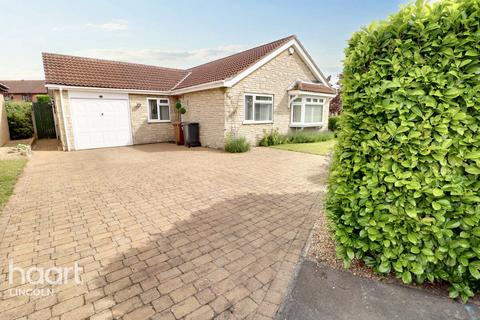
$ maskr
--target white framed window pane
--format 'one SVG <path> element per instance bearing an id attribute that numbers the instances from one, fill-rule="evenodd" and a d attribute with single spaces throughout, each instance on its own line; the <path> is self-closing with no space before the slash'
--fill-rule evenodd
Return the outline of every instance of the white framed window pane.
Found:
<path id="1" fill-rule="evenodd" d="M 311 102 L 311 98 L 306 98 L 306 102 Z"/>
<path id="2" fill-rule="evenodd" d="M 159 118 L 157 106 L 157 101 L 155 100 L 148 100 L 149 104 L 149 116 L 151 120 L 158 120 Z"/>
<path id="3" fill-rule="evenodd" d="M 272 101 L 272 97 L 268 96 L 256 96 L 255 100 L 260 101 Z"/>
<path id="4" fill-rule="evenodd" d="M 300 123 L 301 121 L 301 105 L 293 105 L 293 113 L 292 122 L 296 123 Z"/>
<path id="5" fill-rule="evenodd" d="M 302 98 L 297 98 L 293 101 L 296 102 L 302 102 Z"/>
<path id="6" fill-rule="evenodd" d="M 253 96 L 249 95 L 246 95 L 245 98 L 245 120 L 253 120 Z"/>
<path id="7" fill-rule="evenodd" d="M 160 104 L 168 104 L 168 100 L 166 99 L 160 99 Z"/>
<path id="8" fill-rule="evenodd" d="M 158 108 L 160 108 L 160 120 L 170 120 L 169 111 L 169 106 L 167 105 L 162 105 Z"/>
<path id="9" fill-rule="evenodd" d="M 257 121 L 271 121 L 272 119 L 272 104 L 270 103 L 255 103 L 255 111 L 254 120 Z"/>
<path id="10" fill-rule="evenodd" d="M 305 123 L 317 123 L 322 122 L 322 112 L 323 106 L 319 105 L 310 105 L 306 104 L 305 107 Z"/>

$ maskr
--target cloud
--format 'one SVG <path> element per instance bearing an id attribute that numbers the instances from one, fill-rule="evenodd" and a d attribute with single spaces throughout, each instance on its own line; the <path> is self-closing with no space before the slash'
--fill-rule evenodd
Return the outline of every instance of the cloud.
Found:
<path id="1" fill-rule="evenodd" d="M 114 31 L 127 30 L 129 25 L 127 20 L 113 20 L 111 21 L 99 24 L 88 24 L 85 26 L 101 29 L 107 31 Z"/>
<path id="2" fill-rule="evenodd" d="M 127 20 L 118 19 L 100 23 L 91 23 L 75 25 L 67 25 L 54 27 L 52 30 L 55 31 L 75 30 L 90 29 L 97 29 L 107 31 L 118 31 L 127 30 L 129 26 L 129 22 Z"/>
<path id="3" fill-rule="evenodd" d="M 92 49 L 82 52 L 81 55 L 95 58 L 116 60 L 161 66 L 170 67 L 185 68 L 190 67 L 236 53 L 245 49 L 246 47 L 242 45 L 228 45 L 219 47 L 188 50 L 177 50 L 147 49 Z"/>
<path id="4" fill-rule="evenodd" d="M 37 79 L 44 79 L 44 75 L 43 70 L 40 63 L 36 64 L 37 63 L 28 63 L 23 60 L 19 61 L 15 64 L 13 60 L 9 60 L 10 62 L 4 69 L 2 65 L 2 72 L 1 77 L 6 80 Z"/>

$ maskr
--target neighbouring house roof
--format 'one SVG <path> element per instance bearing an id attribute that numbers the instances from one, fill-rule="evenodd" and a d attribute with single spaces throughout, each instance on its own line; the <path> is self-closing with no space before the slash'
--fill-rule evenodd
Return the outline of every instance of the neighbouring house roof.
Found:
<path id="1" fill-rule="evenodd" d="M 0 84 L 1 83 L 8 87 L 8 94 L 20 94 L 24 93 L 37 94 L 46 94 L 47 90 L 45 86 L 45 80 L 0 80 Z"/>
<path id="2" fill-rule="evenodd" d="M 154 91 L 160 91 L 174 93 L 193 87 L 207 85 L 232 79 L 242 73 L 256 67 L 262 61 L 268 60 L 266 57 L 278 52 L 282 46 L 295 42 L 303 52 L 304 49 L 294 35 L 285 38 L 231 55 L 220 59 L 185 70 L 168 68 L 139 64 L 97 59 L 79 57 L 48 53 L 42 53 L 45 73 L 46 83 L 52 85 L 57 85 L 102 88 Z M 312 60 L 313 67 L 321 74 Z M 306 52 L 307 59 L 311 59 Z"/>
<path id="3" fill-rule="evenodd" d="M 10 87 L 8 87 L 2 83 L 0 83 L 0 92 L 7 92 L 9 88 Z"/>
<path id="4" fill-rule="evenodd" d="M 335 94 L 336 90 L 323 84 L 300 81 L 296 81 L 296 83 L 292 86 L 292 90 L 297 90 L 309 92 L 320 93 L 331 94 Z"/>

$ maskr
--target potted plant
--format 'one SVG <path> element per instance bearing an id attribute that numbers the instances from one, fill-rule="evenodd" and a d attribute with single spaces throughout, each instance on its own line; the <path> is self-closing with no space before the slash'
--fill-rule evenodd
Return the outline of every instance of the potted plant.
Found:
<path id="1" fill-rule="evenodd" d="M 177 121 L 173 122 L 174 129 L 175 133 L 175 140 L 178 146 L 179 145 L 183 145 L 184 143 L 184 137 L 183 132 L 181 115 L 185 114 L 186 110 L 183 106 L 180 101 L 176 101 L 175 107 L 177 115 Z"/>

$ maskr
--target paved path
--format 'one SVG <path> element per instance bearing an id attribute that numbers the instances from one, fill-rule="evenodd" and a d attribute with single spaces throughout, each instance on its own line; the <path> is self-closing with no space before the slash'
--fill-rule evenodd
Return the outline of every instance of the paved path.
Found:
<path id="1" fill-rule="evenodd" d="M 272 319 L 283 297 L 302 249 L 319 208 L 318 198 L 324 187 L 326 159 L 320 156 L 263 148 L 257 148 L 247 154 L 230 154 L 201 148 L 191 149 L 165 144 L 150 145 L 74 152 L 36 151 L 18 182 L 13 195 L 0 216 L 0 252 L 1 282 L 0 319 L 104 319 L 212 319 L 248 318 L 253 319 Z M 16 267 L 73 267 L 76 262 L 82 267 L 81 284 L 41 285 L 22 284 L 21 274 L 16 273 L 11 285 L 8 280 L 6 267 L 10 258 Z M 45 296 L 23 295 L 21 289 L 44 289 Z"/>
<path id="2" fill-rule="evenodd" d="M 448 298 L 434 295 L 418 289 L 401 286 L 353 276 L 351 273 L 316 264 L 307 260 L 302 263 L 292 291 L 278 315 L 276 319 L 329 320 L 389 320 L 393 319 L 410 320 L 424 319 L 429 320 L 480 320 L 480 307 L 470 304 L 464 305 Z"/>

